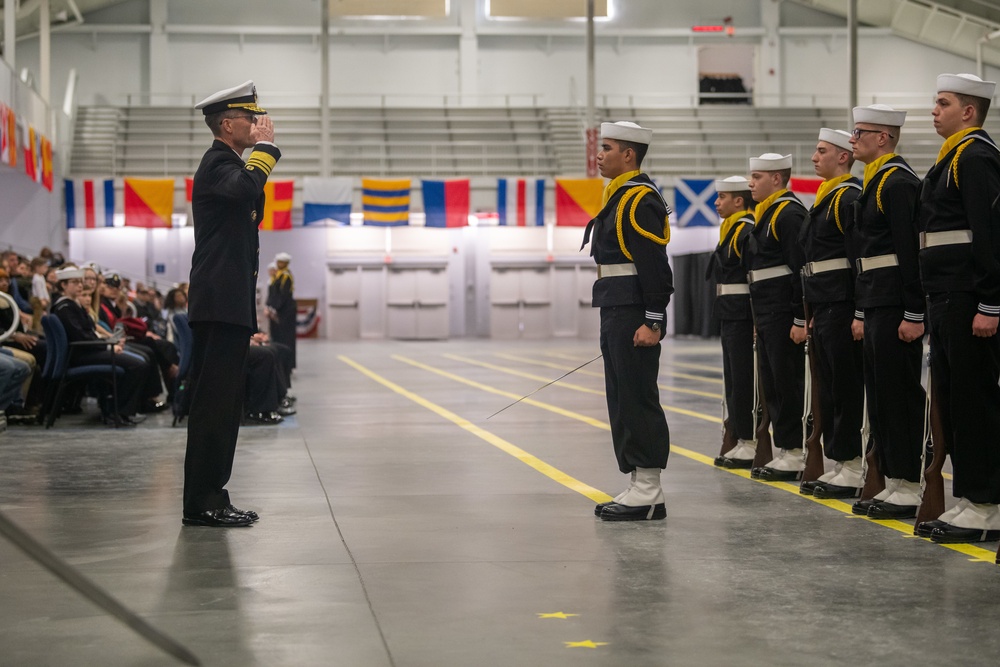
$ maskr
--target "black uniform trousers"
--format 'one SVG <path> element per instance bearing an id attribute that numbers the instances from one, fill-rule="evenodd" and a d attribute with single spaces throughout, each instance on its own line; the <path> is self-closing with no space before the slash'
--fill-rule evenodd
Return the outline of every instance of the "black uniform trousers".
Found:
<path id="1" fill-rule="evenodd" d="M 190 514 L 222 508 L 231 503 L 225 487 L 230 478 L 241 419 L 245 382 L 245 369 L 252 328 L 217 322 L 192 323 L 193 339 L 191 378 L 191 405 L 188 420 L 188 435 L 185 462 L 184 512 Z"/>
<path id="2" fill-rule="evenodd" d="M 277 351 L 270 346 L 252 345 L 248 349 L 244 403 L 244 411 L 251 414 L 260 413 L 268 413 L 276 411 L 287 392 Z"/>
<path id="3" fill-rule="evenodd" d="M 812 311 L 813 323 L 812 346 L 810 353 L 814 354 L 818 375 L 824 454 L 831 460 L 841 462 L 851 460 L 863 455 L 861 440 L 864 399 L 863 342 L 853 340 L 851 329 L 855 310 L 853 302 L 842 301 L 814 304 Z"/>
<path id="4" fill-rule="evenodd" d="M 938 396 L 944 430 L 950 450 L 954 472 L 953 493 L 955 497 L 965 498 L 974 503 L 1000 504 L 1000 387 L 1000 337 L 981 338 L 972 335 L 972 322 L 977 310 L 977 300 L 972 293 L 955 292 L 929 295 L 932 385 Z"/>
<path id="5" fill-rule="evenodd" d="M 756 327 L 758 339 L 758 369 L 773 434 L 774 445 L 782 449 L 803 448 L 804 439 L 802 416 L 804 405 L 804 347 L 796 344 L 789 338 L 794 316 L 790 311 L 756 315 Z"/>
<path id="6" fill-rule="evenodd" d="M 754 415 L 753 384 L 754 380 L 753 361 L 753 322 L 749 320 L 721 320 L 720 325 L 727 417 L 731 429 L 739 440 L 754 440 Z"/>
<path id="7" fill-rule="evenodd" d="M 660 345 L 649 347 L 636 347 L 633 343 L 634 333 L 645 321 L 645 310 L 643 306 L 612 306 L 601 308 L 601 326 L 600 345 L 604 360 L 606 393 L 614 450 L 621 473 L 630 473 L 637 468 L 665 468 L 669 453 L 669 430 L 659 399 L 657 381 L 659 370 Z"/>
<path id="8" fill-rule="evenodd" d="M 907 343 L 898 339 L 898 328 L 903 319 L 903 305 L 864 308 L 864 373 L 871 430 L 876 446 L 876 453 L 881 472 L 887 477 L 915 482 L 920 481 L 920 460 L 924 438 L 925 392 L 921 384 L 922 341 L 918 339 Z"/>

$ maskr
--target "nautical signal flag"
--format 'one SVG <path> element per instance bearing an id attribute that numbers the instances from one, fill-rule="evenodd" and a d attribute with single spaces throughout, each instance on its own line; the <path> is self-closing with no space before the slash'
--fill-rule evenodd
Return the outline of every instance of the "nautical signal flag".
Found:
<path id="1" fill-rule="evenodd" d="M 51 192 L 54 186 L 53 177 L 52 150 L 52 146 L 50 141 L 46 137 L 39 135 L 41 140 L 40 143 L 40 149 L 41 167 L 40 180 L 43 186 Z"/>
<path id="2" fill-rule="evenodd" d="M 539 226 L 544 224 L 545 196 L 545 178 L 527 179 L 517 179 L 499 178 L 497 186 L 497 206 L 499 225 L 520 226 Z"/>
<path id="3" fill-rule="evenodd" d="M 65 191 L 65 203 L 67 228 L 87 228 L 112 227 L 115 205 L 114 181 L 110 179 L 97 180 L 93 179 L 71 180 L 66 179 L 64 183 Z"/>
<path id="4" fill-rule="evenodd" d="M 187 217 L 187 226 L 193 226 L 193 208 L 192 204 L 193 184 L 193 177 L 185 177 L 185 210 Z"/>
<path id="5" fill-rule="evenodd" d="M 167 228 L 172 226 L 172 221 L 174 194 L 174 179 L 152 179 L 124 178 L 124 213 L 126 226 L 146 228 Z"/>
<path id="6" fill-rule="evenodd" d="M 817 177 L 794 177 L 790 179 L 789 188 L 803 203 L 807 208 L 811 208 L 815 201 L 818 190 L 824 179 Z"/>
<path id="7" fill-rule="evenodd" d="M 331 224 L 340 225 L 349 225 L 352 206 L 354 178 L 348 177 L 305 177 L 303 183 L 303 224 L 307 226 Z"/>
<path id="8" fill-rule="evenodd" d="M 409 224 L 410 195 L 411 179 L 392 179 L 362 178 L 362 200 L 365 225 L 388 226 L 404 226 Z"/>
<path id="9" fill-rule="evenodd" d="M 16 113 L 10 108 L 0 102 L 0 163 L 15 167 L 17 162 Z"/>
<path id="10" fill-rule="evenodd" d="M 470 179 L 453 179 L 451 180 L 422 180 L 422 187 L 423 199 L 427 227 L 458 227 L 467 226 L 470 210 Z"/>
<path id="11" fill-rule="evenodd" d="M 674 184 L 675 207 L 677 218 L 676 227 L 716 226 L 720 224 L 719 217 L 714 208 L 716 193 L 713 179 L 677 178 Z"/>
<path id="12" fill-rule="evenodd" d="M 27 125 L 27 138 L 24 144 L 25 162 L 25 172 L 29 178 L 37 182 L 41 182 L 41 172 L 40 153 L 38 137 L 34 128 Z"/>
<path id="13" fill-rule="evenodd" d="M 294 184 L 294 180 L 269 180 L 264 184 L 265 204 L 263 216 L 259 226 L 259 230 L 268 231 L 289 230 L 292 226 L 291 218 Z"/>
<path id="14" fill-rule="evenodd" d="M 598 214 L 603 207 L 603 200 L 604 181 L 600 178 L 569 179 L 556 178 L 556 224 L 562 226 L 586 226 L 590 220 Z"/>

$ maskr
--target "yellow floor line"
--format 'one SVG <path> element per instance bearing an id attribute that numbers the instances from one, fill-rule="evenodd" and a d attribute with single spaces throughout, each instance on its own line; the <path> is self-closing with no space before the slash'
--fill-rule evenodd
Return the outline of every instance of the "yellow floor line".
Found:
<path id="1" fill-rule="evenodd" d="M 799 498 L 811 501 L 840 512 L 850 518 L 872 522 L 901 533 L 907 538 L 922 539 L 931 542 L 928 538 L 920 538 L 913 535 L 913 526 L 901 521 L 889 520 L 877 520 L 852 514 L 851 504 L 839 500 L 827 499 L 820 499 L 800 494 L 798 485 L 784 482 L 768 482 L 752 479 L 748 470 L 717 468 L 712 457 L 671 443 L 670 451 L 719 471 L 735 475 L 745 479 L 790 493 Z M 481 390 L 515 399 L 518 395 L 497 389 L 395 354 L 395 359 L 452 380 Z M 528 398 L 520 402 L 608 431 L 610 427 L 608 423 L 540 401 Z M 995 563 L 996 552 L 969 544 L 941 544 L 937 545 L 968 556 L 970 561 Z M 584 493 L 587 497 L 598 501 L 592 496 Z"/>
<path id="2" fill-rule="evenodd" d="M 549 368 L 557 370 L 569 371 L 573 370 L 576 366 L 546 362 L 516 355 L 501 353 L 494 353 L 494 356 L 508 360 Z M 677 393 L 681 393 L 716 399 L 722 399 L 724 395 L 715 393 L 660 384 L 658 382 L 658 387 L 662 390 Z M 603 372 L 595 372 L 584 368 L 576 372 L 584 375 L 604 378 Z"/>
<path id="3" fill-rule="evenodd" d="M 339 354 L 338 359 L 378 383 L 431 411 L 497 448 L 560 484 L 587 497 L 596 503 L 612 501 L 611 496 L 572 477 L 513 444 L 475 425 L 452 412 L 384 378 L 345 356 Z"/>
<path id="4" fill-rule="evenodd" d="M 472 359 L 458 355 L 448 354 L 442 354 L 443 357 L 515 376 L 533 380 L 542 383 L 548 382 L 549 378 L 543 377 L 497 365 Z M 721 423 L 721 417 L 710 415 L 665 404 L 661 404 L 664 410 L 693 417 L 715 423 Z M 580 392 L 604 396 L 606 392 L 563 381 L 553 383 L 553 386 L 558 386 Z"/>

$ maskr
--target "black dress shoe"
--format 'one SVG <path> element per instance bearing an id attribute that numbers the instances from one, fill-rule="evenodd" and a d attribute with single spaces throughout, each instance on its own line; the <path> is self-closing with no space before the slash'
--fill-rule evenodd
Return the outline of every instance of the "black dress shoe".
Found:
<path id="1" fill-rule="evenodd" d="M 594 512 L 595 516 L 600 517 L 603 508 L 613 504 L 614 501 L 605 502 L 596 504 Z"/>
<path id="2" fill-rule="evenodd" d="M 665 504 L 661 503 L 650 506 L 628 506 L 613 502 L 602 508 L 600 515 L 601 520 L 606 521 L 629 521 L 652 520 L 661 520 L 666 518 L 666 513 Z"/>
<path id="3" fill-rule="evenodd" d="M 890 503 L 883 501 L 875 503 L 869 507 L 867 516 L 870 518 L 886 520 L 891 519 L 902 519 L 915 518 L 918 506 L 900 505 Z"/>
<path id="4" fill-rule="evenodd" d="M 296 414 L 296 409 L 290 405 L 286 405 L 282 404 L 277 410 L 277 414 L 283 417 L 290 416 Z"/>
<path id="5" fill-rule="evenodd" d="M 870 499 L 860 500 L 856 502 L 852 505 L 852 513 L 855 515 L 864 516 L 868 516 L 868 510 L 875 504 L 881 502 L 870 497 Z"/>
<path id="6" fill-rule="evenodd" d="M 721 463 L 717 464 L 726 469 L 748 469 L 752 468 L 753 460 L 751 459 L 740 459 L 724 457 L 718 457 L 721 459 Z"/>
<path id="7" fill-rule="evenodd" d="M 182 521 L 183 525 L 192 526 L 215 527 L 244 527 L 252 525 L 252 521 L 248 515 L 234 513 L 227 508 L 222 508 L 193 514 L 184 513 Z"/>
<path id="8" fill-rule="evenodd" d="M 161 412 L 170 407 L 168 402 L 152 400 L 146 402 L 140 410 L 141 413 L 154 413 Z"/>
<path id="9" fill-rule="evenodd" d="M 788 471 L 765 467 L 753 469 L 758 472 L 756 479 L 772 482 L 791 482 L 801 480 L 804 471 Z"/>
<path id="10" fill-rule="evenodd" d="M 934 528 L 929 538 L 936 543 L 949 544 L 987 542 L 1000 540 L 1000 530 L 995 530 L 964 528 L 945 523 L 939 527 Z"/>
<path id="11" fill-rule="evenodd" d="M 259 515 L 255 511 L 249 510 L 244 510 L 237 508 L 233 505 L 229 504 L 225 509 L 234 514 L 243 515 L 249 518 L 253 522 L 257 522 L 259 519 Z"/>
<path id="12" fill-rule="evenodd" d="M 814 491 L 817 486 L 822 483 L 818 480 L 813 480 L 809 481 L 801 481 L 799 488 L 799 494 L 804 495 L 810 496 L 814 494 Z"/>
<path id="13" fill-rule="evenodd" d="M 835 485 L 828 483 L 820 483 L 813 488 L 813 497 L 821 499 L 850 499 L 859 498 L 863 488 L 857 487 Z"/>
<path id="14" fill-rule="evenodd" d="M 915 525 L 913 533 L 916 536 L 930 538 L 934 529 L 948 525 L 947 522 L 939 520 L 933 520 L 921 522 Z"/>
<path id="15" fill-rule="evenodd" d="M 246 415 L 243 421 L 244 425 L 274 425 L 279 424 L 283 421 L 283 417 L 274 412 L 260 412 L 256 413 L 250 413 Z"/>

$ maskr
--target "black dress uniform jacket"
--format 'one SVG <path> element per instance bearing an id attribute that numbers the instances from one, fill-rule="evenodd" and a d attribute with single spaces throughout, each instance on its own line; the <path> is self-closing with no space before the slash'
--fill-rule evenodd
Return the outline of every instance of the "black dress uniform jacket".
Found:
<path id="1" fill-rule="evenodd" d="M 968 229 L 972 234 L 972 243 L 956 243 L 924 248 L 919 252 L 920 274 L 926 293 L 973 292 L 978 299 L 978 312 L 992 317 L 1000 314 L 1000 202 L 988 195 L 999 191 L 997 180 L 1000 175 L 1000 151 L 986 132 L 982 129 L 971 132 L 930 170 L 921 188 L 919 219 L 920 232 L 927 233 Z"/>
<path id="2" fill-rule="evenodd" d="M 859 259 L 891 254 L 896 254 L 898 265 L 866 271 L 858 275 L 855 291 L 856 302 L 859 308 L 887 306 L 904 306 L 904 320 L 922 322 L 925 308 L 917 258 L 918 236 L 914 217 L 919 185 L 919 179 L 901 156 L 896 155 L 889 159 L 872 178 L 855 204 L 855 223 L 851 241 Z"/>
<path id="3" fill-rule="evenodd" d="M 758 282 L 750 286 L 753 308 L 756 315 L 791 311 L 797 324 L 803 322 L 802 288 L 799 273 L 804 262 L 799 237 L 803 222 L 807 215 L 807 210 L 794 194 L 787 192 L 775 200 L 756 223 L 744 253 L 744 266 L 748 271 L 783 266 L 787 266 L 791 271 L 791 275 Z"/>
<path id="4" fill-rule="evenodd" d="M 808 267 L 804 269 L 802 281 L 805 299 L 812 304 L 853 300 L 856 271 L 856 260 L 845 241 L 846 232 L 853 220 L 853 205 L 862 192 L 861 181 L 853 177 L 845 180 L 836 186 L 812 207 L 803 226 L 800 239 L 806 263 L 840 259 L 846 259 L 849 265 L 848 269 L 822 272 L 811 276 Z"/>
<path id="5" fill-rule="evenodd" d="M 714 277 L 717 285 L 747 284 L 747 272 L 742 262 L 743 249 L 754 227 L 754 218 L 752 213 L 747 211 L 732 226 L 715 250 L 710 260 L 705 279 Z M 713 316 L 721 320 L 751 320 L 750 298 L 749 293 L 721 295 L 716 296 L 713 307 Z"/>
<path id="6" fill-rule="evenodd" d="M 277 320 L 270 320 L 270 333 L 271 339 L 290 347 L 294 355 L 296 340 L 296 329 L 297 309 L 294 297 L 294 281 L 291 273 L 286 270 L 278 270 L 269 286 L 267 301 L 267 305 L 275 311 Z M 293 356 L 293 368 L 295 367 Z"/>
<path id="7" fill-rule="evenodd" d="M 221 141 L 216 140 L 204 156 L 193 180 L 192 200 L 195 240 L 190 282 L 189 315 L 191 323 L 212 321 L 234 324 L 256 330 L 256 283 L 259 249 L 258 228 L 264 209 L 263 187 L 275 162 L 281 157 L 277 147 L 269 144 L 257 144 L 246 165 L 237 153 Z"/>

